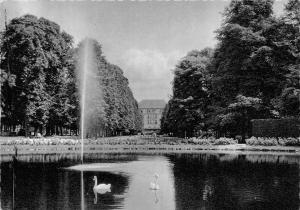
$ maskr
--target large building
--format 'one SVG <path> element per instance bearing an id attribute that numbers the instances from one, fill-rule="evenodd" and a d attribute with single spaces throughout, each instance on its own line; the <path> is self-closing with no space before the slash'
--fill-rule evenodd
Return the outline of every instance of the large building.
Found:
<path id="1" fill-rule="evenodd" d="M 143 118 L 143 132 L 146 133 L 151 133 L 156 132 L 156 133 L 160 131 L 160 122 L 162 115 L 164 109 L 166 104 L 164 100 L 142 100 L 139 104 L 139 108 L 142 114 Z"/>

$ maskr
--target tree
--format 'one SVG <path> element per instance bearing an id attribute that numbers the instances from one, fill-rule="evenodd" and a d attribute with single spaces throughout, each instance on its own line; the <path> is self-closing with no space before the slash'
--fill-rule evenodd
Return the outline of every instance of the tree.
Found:
<path id="1" fill-rule="evenodd" d="M 95 40 L 87 39 L 79 44 L 77 51 L 76 59 L 80 64 L 80 55 L 78 58 L 78 53 L 88 41 L 92 49 L 93 55 L 91 60 L 88 61 L 93 63 L 89 65 L 89 69 L 94 69 L 92 78 L 90 76 L 88 80 L 87 93 L 91 92 L 92 94 L 86 96 L 88 103 L 88 108 L 86 116 L 88 131 L 94 135 L 114 135 L 118 133 L 128 131 L 133 132 L 141 130 L 142 122 L 141 114 L 138 109 L 138 105 L 128 85 L 129 85 L 127 78 L 124 77 L 122 69 L 115 65 L 109 63 L 103 55 L 101 45 Z"/>
<path id="2" fill-rule="evenodd" d="M 130 91 L 128 80 L 124 77 L 122 69 L 115 65 L 108 63 L 106 64 L 107 68 L 104 71 L 103 83 L 104 87 L 104 98 L 108 106 L 106 110 L 107 117 L 108 121 L 108 126 L 113 133 L 119 132 L 123 131 L 128 130 L 132 132 L 136 131 L 140 131 L 142 128 L 142 118 L 141 114 L 138 109 L 138 102 L 134 99 L 131 89 Z"/>
<path id="3" fill-rule="evenodd" d="M 242 135 L 243 140 L 244 138 L 250 134 L 251 134 L 251 119 L 255 119 L 259 117 L 261 117 L 261 112 L 264 112 L 264 108 L 262 104 L 262 100 L 258 98 L 248 97 L 246 97 L 242 95 L 238 95 L 235 101 L 228 106 L 225 114 L 219 115 L 220 124 L 221 130 L 222 128 L 223 133 L 225 133 L 229 132 L 233 138 L 235 134 L 236 135 Z"/>
<path id="4" fill-rule="evenodd" d="M 286 85 L 286 75 L 290 73 L 289 65 L 295 62 L 295 57 L 290 49 L 294 47 L 290 42 L 287 37 L 294 37 L 287 32 L 287 28 L 285 22 L 273 16 L 272 7 L 273 1 L 269 0 L 259 1 L 253 1 L 249 0 L 237 1 L 234 0 L 226 10 L 223 26 L 217 31 L 219 43 L 215 51 L 211 70 L 212 78 L 212 104 L 214 107 L 211 112 L 211 117 L 210 122 L 215 129 L 220 129 L 225 126 L 223 118 L 228 122 L 228 117 L 236 123 L 240 122 L 232 112 L 228 113 L 228 108 L 232 104 L 236 103 L 237 96 L 242 95 L 248 98 L 253 98 L 260 99 L 264 108 L 257 117 L 265 118 L 272 117 L 278 117 L 273 106 L 274 102 L 281 95 L 282 91 Z M 245 132 L 241 130 L 239 135 L 245 135 Z"/>
<path id="5" fill-rule="evenodd" d="M 170 106 L 170 101 L 168 101 L 168 102 L 164 108 L 162 113 L 161 122 L 161 133 L 170 133 L 170 131 L 173 130 L 169 128 L 169 126 L 170 122 L 168 121 Z"/>
<path id="6" fill-rule="evenodd" d="M 2 83 L 2 105 L 5 115 L 3 122 L 13 130 L 20 125 L 28 133 L 31 127 L 36 131 L 42 132 L 46 130 L 46 135 L 61 135 L 68 130 L 77 134 L 80 115 L 79 82 L 76 78 L 76 69 L 80 69 L 80 62 L 82 58 L 80 51 L 87 42 L 94 53 L 90 57 L 89 68 L 94 70 L 87 85 L 90 93 L 86 96 L 89 105 L 86 111 L 87 123 L 87 133 L 93 135 L 112 135 L 125 130 L 135 131 L 141 129 L 141 115 L 138 110 L 137 103 L 128 85 L 128 80 L 124 77 L 123 72 L 119 67 L 109 63 L 103 55 L 101 46 L 96 40 L 88 39 L 82 41 L 77 48 L 73 49 L 72 37 L 61 30 L 59 25 L 44 18 L 38 18 L 32 15 L 27 15 L 14 19 L 9 23 L 1 38 L 0 48 L 1 52 L 1 61 L 0 68 L 3 69 L 1 77 Z"/>
<path id="7" fill-rule="evenodd" d="M 2 131 L 3 123 L 3 119 L 11 118 L 8 116 L 11 116 L 11 112 L 6 112 L 6 117 L 3 116 L 4 113 L 3 110 L 8 110 L 7 108 L 7 104 L 5 101 L 5 97 L 2 96 L 6 93 L 5 92 L 3 89 L 4 84 L 5 84 L 10 87 L 15 86 L 15 75 L 13 75 L 9 73 L 3 69 L 1 68 L 5 66 L 1 64 L 3 59 L 4 61 L 6 53 L 2 50 L 3 44 L 3 34 L 1 31 L 0 36 L 0 77 L 0 113 L 0 131 Z M 7 122 L 6 122 L 6 124 L 11 124 Z"/>
<path id="8" fill-rule="evenodd" d="M 209 77 L 207 67 L 210 63 L 210 59 L 214 51 L 208 48 L 201 51 L 197 51 L 195 50 L 188 53 L 187 56 L 182 59 L 176 67 L 174 74 L 175 75 L 173 83 L 173 97 L 169 102 L 162 121 L 163 130 L 182 136 L 192 136 L 196 130 L 202 128 L 205 116 L 206 108 L 208 104 L 208 85 L 209 87 L 208 79 Z"/>
<path id="9" fill-rule="evenodd" d="M 62 33 L 59 26 L 55 23 L 43 18 L 38 18 L 31 15 L 26 15 L 22 17 L 13 19 L 9 24 L 3 36 L 3 43 L 1 51 L 5 52 L 6 56 L 2 64 L 2 66 L 7 74 L 11 74 L 15 75 L 15 86 L 4 85 L 4 95 L 6 103 L 6 112 L 12 114 L 7 116 L 6 121 L 11 123 L 12 126 L 21 125 L 25 128 L 28 134 L 30 126 L 34 127 L 36 132 L 38 130 L 42 131 L 51 116 L 51 109 L 53 109 L 55 98 L 60 85 L 57 80 L 63 67 L 63 59 L 64 55 L 71 47 L 71 38 L 68 34 L 69 40 L 65 39 L 67 33 Z"/>
<path id="10" fill-rule="evenodd" d="M 290 0 L 287 5 L 283 17 L 278 18 L 273 15 L 272 0 L 255 1 L 249 0 L 233 0 L 225 11 L 223 24 L 217 32 L 218 44 L 213 54 L 205 65 L 204 71 L 199 74 L 194 74 L 193 70 L 198 68 L 193 68 L 189 59 L 184 59 L 176 67 L 173 88 L 173 96 L 165 110 L 161 126 L 166 133 L 170 131 L 182 136 L 183 131 L 190 133 L 198 129 L 213 129 L 218 136 L 227 134 L 231 136 L 240 135 L 244 137 L 250 134 L 250 120 L 258 118 L 275 118 L 299 115 L 300 98 L 299 76 L 300 62 L 300 22 L 300 5 L 299 0 Z"/>
<path id="11" fill-rule="evenodd" d="M 215 52 L 213 74 L 214 74 L 213 81 L 216 96 L 223 102 L 221 106 L 226 106 L 233 101 L 238 94 L 254 97 L 260 97 L 264 103 L 269 103 L 270 99 L 277 95 L 281 90 L 283 83 L 283 73 L 280 68 L 274 64 L 276 56 L 272 44 L 270 44 L 272 36 L 270 35 L 272 27 L 276 22 L 272 16 L 272 6 L 273 2 L 271 0 L 257 1 L 248 0 L 238 1 L 233 0 L 225 13 L 225 20 L 222 26 L 218 31 L 218 36 L 219 44 Z"/>
<path id="12" fill-rule="evenodd" d="M 290 0 L 287 4 L 285 8 L 285 13 L 281 19 L 281 24 L 278 28 L 278 34 L 281 34 L 281 40 L 278 42 L 281 49 L 285 55 L 289 55 L 288 63 L 285 64 L 286 69 L 287 73 L 285 76 L 285 85 L 279 97 L 273 101 L 275 106 L 279 112 L 283 116 L 296 116 L 300 117 L 300 0 Z"/>

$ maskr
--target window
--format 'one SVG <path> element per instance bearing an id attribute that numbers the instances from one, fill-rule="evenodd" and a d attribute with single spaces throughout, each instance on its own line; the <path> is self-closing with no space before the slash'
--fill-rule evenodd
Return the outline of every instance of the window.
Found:
<path id="1" fill-rule="evenodd" d="M 148 122 L 148 124 L 157 125 L 157 114 L 148 114 L 147 124 Z"/>

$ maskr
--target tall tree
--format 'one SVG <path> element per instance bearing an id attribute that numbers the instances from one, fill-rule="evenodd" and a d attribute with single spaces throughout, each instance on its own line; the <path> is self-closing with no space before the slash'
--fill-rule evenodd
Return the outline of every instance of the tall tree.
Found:
<path id="1" fill-rule="evenodd" d="M 22 17 L 13 19 L 9 24 L 4 34 L 3 39 L 2 51 L 6 53 L 2 66 L 8 74 L 14 74 L 16 78 L 14 87 L 6 85 L 4 88 L 6 93 L 5 98 L 7 108 L 7 112 L 12 114 L 7 116 L 8 120 L 13 126 L 21 124 L 28 132 L 29 126 L 42 130 L 49 120 L 51 109 L 54 105 L 54 99 L 57 93 L 59 86 L 57 78 L 58 78 L 63 67 L 63 55 L 71 48 L 71 39 L 68 34 L 69 40 L 65 39 L 63 34 L 57 24 L 43 18 L 38 18 L 31 15 L 26 15 Z"/>
<path id="2" fill-rule="evenodd" d="M 194 134 L 196 128 L 203 128 L 204 119 L 208 103 L 208 88 L 209 84 L 208 81 L 209 77 L 207 68 L 210 63 L 213 51 L 208 48 L 201 51 L 197 51 L 195 50 L 188 53 L 187 56 L 182 59 L 176 67 L 174 74 L 175 74 L 173 84 L 173 98 L 168 102 L 168 107 L 165 111 L 162 123 L 163 127 L 174 134 L 182 136 L 190 136 Z M 166 124 L 169 124 L 166 128 Z"/>
<path id="3" fill-rule="evenodd" d="M 259 1 L 245 0 L 241 1 L 237 0 L 233 0 L 228 8 L 226 9 L 224 23 L 217 33 L 219 42 L 214 58 L 214 66 L 213 71 L 214 77 L 213 81 L 215 89 L 216 96 L 222 101 L 221 105 L 226 106 L 233 101 L 238 94 L 241 94 L 254 97 L 261 97 L 266 103 L 280 90 L 282 77 L 281 72 L 277 71 L 274 61 L 273 50 L 268 44 L 269 39 L 265 35 L 265 31 L 271 24 L 273 20 L 272 15 L 272 8 L 273 0 L 267 0 Z"/>
<path id="4" fill-rule="evenodd" d="M 63 134 L 63 129 L 73 130 L 76 135 L 80 118 L 79 105 L 78 82 L 76 79 L 76 68 L 81 58 L 78 52 L 83 46 L 83 42 L 91 42 L 94 54 L 91 68 L 95 69 L 94 79 L 96 79 L 96 83 L 88 82 L 88 85 L 93 93 L 87 97 L 94 106 L 90 106 L 87 111 L 89 119 L 88 126 L 89 132 L 98 135 L 109 135 L 116 134 L 117 131 L 135 131 L 141 129 L 141 115 L 138 109 L 137 103 L 129 87 L 128 80 L 124 77 L 123 72 L 119 67 L 109 63 L 103 55 L 101 45 L 95 40 L 87 39 L 80 43 L 77 49 L 73 49 L 73 44 L 72 37 L 61 30 L 59 25 L 51 21 L 44 18 L 40 18 L 30 15 L 26 15 L 19 18 L 15 18 L 10 22 L 1 39 L 0 47 L 1 51 L 1 61 L 0 68 L 4 70 L 1 77 L 3 88 L 1 96 L 3 96 L 2 105 L 5 115 L 3 122 L 14 130 L 15 126 L 20 125 L 28 132 L 30 127 L 41 132 L 46 129 L 46 135 Z"/>
<path id="5" fill-rule="evenodd" d="M 290 0 L 287 4 L 285 8 L 285 12 L 283 16 L 280 20 L 280 24 L 277 28 L 277 34 L 281 35 L 277 43 L 278 43 L 281 53 L 289 56 L 285 56 L 285 66 L 287 73 L 285 76 L 285 85 L 280 96 L 276 99 L 274 101 L 275 106 L 279 111 L 282 116 L 296 116 L 300 117 L 300 0 Z"/>
<path id="6" fill-rule="evenodd" d="M 285 40 L 283 32 L 284 23 L 272 15 L 273 0 L 264 0 L 260 1 L 244 0 L 241 1 L 233 0 L 224 13 L 225 18 L 222 26 L 217 32 L 219 43 L 215 51 L 213 62 L 213 68 L 211 68 L 213 89 L 213 103 L 217 108 L 212 111 L 212 120 L 215 128 L 220 128 L 221 124 L 220 117 L 225 116 L 229 116 L 226 113 L 232 104 L 240 103 L 238 95 L 257 99 L 262 101 L 262 108 L 259 115 L 248 116 L 249 119 L 258 118 L 275 117 L 279 115 L 274 114 L 272 102 L 280 95 L 286 83 L 285 78 L 289 71 L 287 67 L 294 59 L 293 55 L 281 42 Z M 245 131 L 241 131 L 241 135 L 245 135 Z"/>
<path id="7" fill-rule="evenodd" d="M 262 118 L 293 116 L 299 116 L 300 112 L 300 33 L 300 0 L 290 0 L 286 6 L 284 15 L 278 18 L 273 15 L 273 0 L 256 1 L 250 0 L 233 0 L 225 11 L 223 24 L 217 32 L 218 44 L 210 61 L 211 64 L 206 64 L 204 80 L 199 79 L 199 74 L 194 74 L 188 59 L 183 59 L 176 68 L 173 89 L 173 96 L 165 110 L 162 122 L 162 129 L 166 132 L 173 132 L 181 137 L 184 130 L 190 133 L 196 128 L 214 129 L 217 135 L 227 134 L 231 136 L 238 135 L 246 136 L 250 134 L 251 127 L 250 123 L 251 119 Z M 199 91 L 204 81 L 206 82 L 205 91 Z M 203 100 L 197 101 L 196 95 Z"/>
<path id="8" fill-rule="evenodd" d="M 84 42 L 88 41 L 92 43 L 92 50 L 95 54 L 93 63 L 95 63 L 97 83 L 101 90 L 98 94 L 96 86 L 91 87 L 93 92 L 93 96 L 97 97 L 92 100 L 94 105 L 89 105 L 91 115 L 86 117 L 89 119 L 89 126 L 93 128 L 91 132 L 95 134 L 96 133 L 102 136 L 105 135 L 114 135 L 123 132 L 127 133 L 141 130 L 142 123 L 141 115 L 138 109 L 138 105 L 131 92 L 127 78 L 124 77 L 122 69 L 115 65 L 109 63 L 103 55 L 101 45 L 96 40 L 88 39 L 79 44 L 79 49 L 84 46 Z M 90 120 L 92 116 L 94 120 Z M 93 83 L 91 80 L 89 83 Z"/>

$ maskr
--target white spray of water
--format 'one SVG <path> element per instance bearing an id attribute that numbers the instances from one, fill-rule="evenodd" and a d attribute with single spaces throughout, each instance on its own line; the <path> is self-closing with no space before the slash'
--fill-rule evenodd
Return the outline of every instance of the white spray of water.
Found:
<path id="1" fill-rule="evenodd" d="M 81 91 L 81 161 L 83 164 L 83 153 L 84 145 L 85 121 L 85 116 L 86 94 L 86 83 L 88 67 L 89 48 L 89 43 L 88 41 L 84 44 L 83 57 L 84 57 L 82 62 L 83 62 L 82 68 L 81 71 L 82 78 Z"/>
<path id="2" fill-rule="evenodd" d="M 101 83 L 100 78 L 99 61 L 96 55 L 96 51 L 97 45 L 96 41 L 89 39 L 85 39 L 79 46 L 79 55 L 77 76 L 79 81 L 80 96 L 81 118 L 80 123 L 81 145 L 81 161 L 83 164 L 84 150 L 84 140 L 87 136 L 91 136 L 93 131 L 100 127 L 103 117 L 104 110 L 103 103 Z"/>
<path id="3" fill-rule="evenodd" d="M 100 78 L 99 63 L 99 59 L 96 55 L 97 47 L 101 47 L 99 46 L 96 41 L 89 39 L 85 39 L 79 46 L 79 53 L 77 71 L 77 76 L 79 84 L 80 100 L 80 118 L 81 116 L 80 123 L 81 149 L 81 163 L 83 166 L 84 152 L 84 140 L 91 131 L 96 128 L 100 126 L 104 112 L 101 83 Z M 81 171 L 81 209 L 84 210 L 85 209 L 84 198 L 84 186 L 83 171 Z"/>
<path id="4" fill-rule="evenodd" d="M 88 73 L 91 69 L 91 65 L 90 65 L 92 61 L 91 57 L 93 53 L 92 53 L 89 41 L 87 39 L 81 46 L 79 53 L 81 53 L 80 54 L 78 70 L 79 70 L 77 76 L 79 80 L 80 88 L 80 103 L 81 111 L 80 109 L 81 114 L 80 116 L 81 118 L 80 123 L 81 145 L 81 164 L 83 164 L 84 144 L 85 131 L 86 123 L 86 107 L 87 103 L 86 99 L 88 87 L 87 86 Z M 81 209 L 84 210 L 84 189 L 83 170 L 81 173 Z"/>

